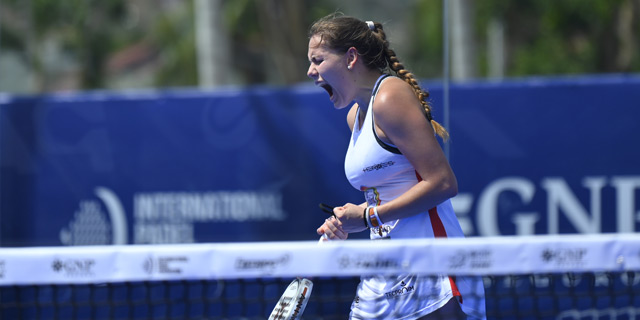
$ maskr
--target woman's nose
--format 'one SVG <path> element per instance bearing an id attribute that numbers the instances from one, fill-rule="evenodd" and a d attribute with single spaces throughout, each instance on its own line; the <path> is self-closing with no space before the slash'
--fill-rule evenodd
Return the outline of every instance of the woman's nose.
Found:
<path id="1" fill-rule="evenodd" d="M 307 76 L 311 78 L 313 78 L 317 76 L 317 71 L 313 65 L 310 65 L 308 70 L 307 72 Z"/>

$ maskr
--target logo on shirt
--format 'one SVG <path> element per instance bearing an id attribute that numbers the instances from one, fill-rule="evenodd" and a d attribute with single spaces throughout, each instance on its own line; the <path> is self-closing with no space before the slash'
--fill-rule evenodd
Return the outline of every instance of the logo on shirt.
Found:
<path id="1" fill-rule="evenodd" d="M 368 206 L 376 206 L 381 204 L 379 191 L 374 187 L 369 188 L 362 186 L 360 190 L 364 192 L 364 196 L 367 202 Z"/>
<path id="2" fill-rule="evenodd" d="M 384 169 L 391 166 L 395 164 L 395 162 L 393 161 L 390 161 L 386 162 L 380 163 L 367 167 L 363 168 L 362 171 L 366 173 L 367 172 L 375 171 L 379 170 Z"/>
<path id="3" fill-rule="evenodd" d="M 415 286 L 413 285 L 408 286 L 403 280 L 401 283 L 401 287 L 398 289 L 390 291 L 385 293 L 386 298 L 391 298 L 402 295 L 406 294 L 415 290 Z"/>

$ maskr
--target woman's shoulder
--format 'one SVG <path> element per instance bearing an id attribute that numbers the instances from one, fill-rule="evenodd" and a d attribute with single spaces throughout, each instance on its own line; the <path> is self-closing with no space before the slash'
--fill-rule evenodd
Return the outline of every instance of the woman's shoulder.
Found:
<path id="1" fill-rule="evenodd" d="M 410 85 L 406 82 L 397 76 L 389 76 L 384 79 L 380 85 L 379 93 L 391 91 L 394 92 L 398 90 L 404 91 L 409 90 L 409 92 L 412 92 L 412 89 Z"/>
<path id="2" fill-rule="evenodd" d="M 374 103 L 374 109 L 376 112 L 388 109 L 399 111 L 406 107 L 410 106 L 411 109 L 417 104 L 419 107 L 420 103 L 412 87 L 406 81 L 394 76 L 392 76 L 385 79 L 380 85 L 380 87 L 376 95 Z"/>

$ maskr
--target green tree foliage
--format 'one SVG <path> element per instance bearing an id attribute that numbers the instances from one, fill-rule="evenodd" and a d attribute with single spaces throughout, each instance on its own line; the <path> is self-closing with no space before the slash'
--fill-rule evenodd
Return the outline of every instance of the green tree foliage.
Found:
<path id="1" fill-rule="evenodd" d="M 424 78 L 434 78 L 441 77 L 443 69 L 442 65 L 443 61 L 443 6 L 441 1 L 419 1 L 409 17 L 412 27 L 409 29 L 416 33 L 409 38 L 415 39 L 407 57 L 408 63 L 413 69 L 412 71 L 417 75 Z"/>
<path id="2" fill-rule="evenodd" d="M 97 89 L 111 86 L 109 62 L 114 56 L 140 43 L 145 43 L 148 57 L 145 62 L 152 66 L 152 80 L 135 86 L 175 87 L 196 86 L 198 80 L 193 0 L 158 1 L 152 0 L 0 0 L 0 49 L 21 52 L 25 62 L 40 81 L 37 91 L 47 91 L 46 81 L 56 81 L 55 76 L 48 75 L 43 62 L 46 58 L 43 48 L 48 39 L 56 39 L 66 56 L 75 61 L 79 76 L 79 89 Z M 506 76 L 585 74 L 640 71 L 640 0 L 483 0 L 474 2 L 476 54 L 480 77 L 487 75 L 487 25 L 494 20 L 502 21 L 505 29 L 506 61 Z M 225 24 L 229 33 L 234 71 L 241 84 L 289 84 L 306 81 L 306 57 L 307 31 L 310 24 L 324 15 L 341 10 L 337 0 L 224 0 L 223 5 Z M 408 0 L 401 6 L 406 12 L 404 20 L 392 22 L 408 24 L 405 44 L 401 56 L 407 66 L 420 78 L 438 78 L 443 75 L 442 0 Z M 343 12 L 365 19 L 377 8 L 366 5 L 367 13 Z"/>
<path id="3" fill-rule="evenodd" d="M 490 18 L 501 19 L 504 23 L 506 31 L 508 66 L 507 71 L 510 76 L 545 75 L 626 72 L 640 72 L 640 61 L 636 53 L 640 44 L 640 2 L 631 0 L 523 0 L 517 1 L 495 0 L 477 1 L 478 32 L 482 35 Z"/>
<path id="4" fill-rule="evenodd" d="M 188 5 L 173 12 L 158 15 L 154 20 L 150 28 L 150 32 L 143 38 L 152 44 L 152 47 L 158 51 L 160 63 L 156 71 L 153 85 L 157 87 L 174 87 L 197 86 L 198 82 L 196 49 L 196 45 L 194 25 L 193 4 L 189 0 Z"/>

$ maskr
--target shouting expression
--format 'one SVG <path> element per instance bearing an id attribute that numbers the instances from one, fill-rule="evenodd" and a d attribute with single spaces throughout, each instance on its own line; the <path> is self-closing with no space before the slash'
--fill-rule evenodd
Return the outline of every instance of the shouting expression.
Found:
<path id="1" fill-rule="evenodd" d="M 338 110 L 348 106 L 354 100 L 355 94 L 351 79 L 349 73 L 351 65 L 348 64 L 354 62 L 349 59 L 349 53 L 340 53 L 330 49 L 321 40 L 321 36 L 315 35 L 309 40 L 308 57 L 310 64 L 307 74 L 310 78 L 314 80 L 315 85 L 321 87 L 326 90 L 329 95 L 331 101 Z"/>

